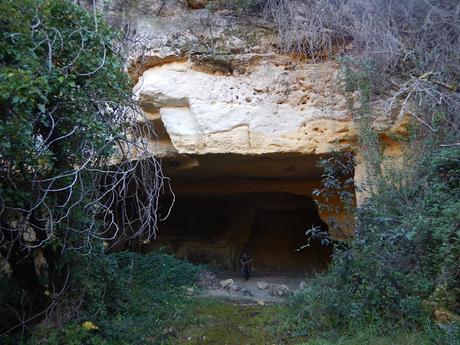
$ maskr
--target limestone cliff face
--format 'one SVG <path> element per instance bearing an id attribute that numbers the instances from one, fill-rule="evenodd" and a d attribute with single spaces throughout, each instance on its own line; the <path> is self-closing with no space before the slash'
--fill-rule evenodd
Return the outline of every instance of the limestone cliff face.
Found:
<path id="1" fill-rule="evenodd" d="M 336 67 L 333 63 L 311 64 L 299 64 L 289 69 L 291 63 L 285 58 L 277 57 L 272 59 L 259 61 L 249 66 L 244 74 L 231 73 L 226 75 L 197 68 L 192 61 L 170 62 L 146 70 L 140 78 L 135 89 L 141 105 L 145 111 L 147 119 L 157 119 L 162 121 L 175 149 L 179 154 L 197 154 L 220 153 L 253 154 L 285 153 L 323 154 L 328 152 L 335 146 L 349 145 L 353 137 L 351 122 L 347 119 L 346 101 L 335 92 Z"/>
<path id="2" fill-rule="evenodd" d="M 130 5 L 122 4 L 123 15 L 113 16 L 132 36 L 133 44 L 128 47 L 131 63 L 128 71 L 136 82 L 135 91 L 148 121 L 161 121 L 171 141 L 167 150 L 159 149 L 160 153 L 175 151 L 180 154 L 234 153 L 243 154 L 261 154 L 291 152 L 307 154 L 322 154 L 330 151 L 332 146 L 338 144 L 342 150 L 350 144 L 354 136 L 345 100 L 337 89 L 337 65 L 330 61 L 315 64 L 277 53 L 277 33 L 268 23 L 259 18 L 240 18 L 230 11 L 209 11 L 203 8 L 209 1 L 153 0 L 139 0 Z M 116 7 L 104 9 L 109 13 L 116 13 Z"/>
<path id="3" fill-rule="evenodd" d="M 316 165 L 318 159 L 328 156 L 331 151 L 355 151 L 356 132 L 344 98 L 338 89 L 338 67 L 335 62 L 327 60 L 317 63 L 278 53 L 276 45 L 276 32 L 261 19 L 248 18 L 242 19 L 227 11 L 211 12 L 203 8 L 208 1 L 191 1 L 167 0 L 161 7 L 152 0 L 140 3 L 155 3 L 154 10 L 141 12 L 142 4 L 125 9 L 124 15 L 113 17 L 128 28 L 134 39 L 128 50 L 131 60 L 128 70 L 135 83 L 134 92 L 143 112 L 138 122 L 151 122 L 157 134 L 149 138 L 150 148 L 162 160 L 164 172 L 171 177 L 172 186 L 178 197 L 191 205 L 203 203 L 202 198 L 213 200 L 231 200 L 236 206 L 247 203 L 249 192 L 255 205 L 264 205 L 267 195 L 284 195 L 271 200 L 293 200 L 298 197 L 306 198 L 302 207 L 308 209 L 314 189 L 321 187 L 321 171 Z M 222 224 L 224 234 L 211 243 L 181 232 L 181 245 L 175 245 L 175 250 L 187 256 L 191 248 L 207 248 L 205 252 L 230 252 L 235 254 L 242 244 L 238 234 L 250 234 L 257 214 L 270 211 L 270 217 L 283 208 L 274 201 L 266 210 L 248 206 L 243 217 L 232 215 L 228 219 L 246 219 L 235 225 Z M 336 238 L 353 235 L 353 218 L 341 207 L 337 210 L 321 209 L 306 212 L 317 212 L 322 222 L 326 223 L 330 234 Z M 361 163 L 356 169 L 355 179 L 358 183 L 366 177 Z M 387 149 L 396 155 L 399 148 L 387 137 Z M 339 200 L 322 200 L 332 206 L 339 206 Z M 389 123 L 379 121 L 378 126 L 388 129 Z"/>
<path id="4" fill-rule="evenodd" d="M 229 197 L 245 193 L 288 193 L 299 196 L 311 197 L 314 189 L 319 188 L 321 172 L 316 166 L 318 159 L 326 156 L 332 150 L 350 150 L 355 139 L 355 132 L 347 110 L 347 102 L 337 90 L 338 66 L 332 61 L 314 63 L 278 53 L 276 46 L 276 32 L 261 19 L 241 19 L 226 11 L 212 12 L 203 9 L 206 1 L 168 1 L 161 11 L 140 11 L 140 5 L 125 9 L 123 20 L 134 35 L 136 43 L 129 47 L 130 60 L 129 73 L 136 84 L 133 90 L 144 113 L 139 122 L 149 121 L 154 125 L 157 137 L 148 138 L 151 150 L 162 160 L 165 173 L 171 177 L 175 193 L 180 197 Z M 329 225 L 329 230 L 336 238 L 352 234 L 347 213 L 318 210 L 321 219 Z M 219 242 L 220 248 L 228 246 Z"/>

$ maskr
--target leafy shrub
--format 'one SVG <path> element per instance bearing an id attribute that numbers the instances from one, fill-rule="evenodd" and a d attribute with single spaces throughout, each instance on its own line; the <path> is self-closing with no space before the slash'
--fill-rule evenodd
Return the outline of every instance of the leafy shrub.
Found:
<path id="1" fill-rule="evenodd" d="M 59 328 L 59 320 L 47 320 L 33 328 L 31 339 L 24 343 L 28 345 L 49 344 L 84 344 L 88 345 L 160 343 L 171 335 L 170 325 L 187 312 L 187 306 L 190 302 L 186 287 L 193 285 L 196 280 L 199 267 L 178 259 L 161 251 L 157 251 L 146 255 L 142 255 L 130 252 L 123 252 L 106 255 L 100 253 L 78 260 L 67 258 L 68 262 L 73 264 L 71 277 L 68 283 L 68 293 L 64 296 L 66 305 L 81 303 L 78 313 L 74 314 L 72 319 L 66 319 Z M 90 327 L 83 327 L 84 322 L 90 322 Z"/>
<path id="2" fill-rule="evenodd" d="M 2 281 L 0 300 L 0 334 L 9 330 L 17 324 L 23 329 L 29 321 L 51 319 L 60 326 L 80 315 L 81 306 L 88 312 L 93 309 L 101 314 L 110 312 L 102 301 L 107 292 L 99 289 L 107 284 L 103 279 L 116 276 L 117 262 L 101 254 L 102 239 L 123 240 L 127 238 L 148 239 L 154 235 L 158 218 L 156 214 L 163 178 L 159 164 L 143 143 L 137 141 L 135 118 L 139 114 L 132 100 L 132 86 L 124 69 L 124 61 L 119 53 L 120 36 L 97 14 L 88 12 L 74 2 L 65 0 L 6 0 L 0 2 L 0 146 L 0 264 L 9 266 L 8 281 Z M 91 275 L 93 280 L 87 280 L 84 293 L 68 282 L 84 281 Z M 145 133 L 151 129 L 148 124 L 142 128 Z M 133 146 L 138 159 L 133 160 Z"/>
<path id="3" fill-rule="evenodd" d="M 162 184 L 161 168 L 150 152 L 132 135 L 135 130 L 136 107 L 133 103 L 131 84 L 124 70 L 124 61 L 118 53 L 119 35 L 98 15 L 94 15 L 67 0 L 5 0 L 0 3 L 0 135 L 3 139 L 0 143 L 0 255 L 14 265 L 46 247 L 57 253 L 74 249 L 87 253 L 100 238 L 120 238 L 123 226 L 123 236 L 151 238 L 155 233 L 157 203 Z M 132 188 L 137 188 L 146 196 L 139 207 L 139 199 L 126 192 L 128 184 Z M 132 218 L 122 213 L 119 208 L 132 210 Z M 133 144 L 136 148 L 138 160 L 134 160 Z M 45 259 L 51 259 L 51 254 L 44 252 Z M 148 124 L 143 130 L 151 130 Z"/>
<path id="4" fill-rule="evenodd" d="M 357 211 L 357 226 L 355 238 L 348 243 L 349 247 L 336 252 L 332 265 L 327 273 L 314 279 L 309 287 L 291 299 L 291 305 L 298 319 L 299 329 L 312 335 L 336 329 L 347 331 L 367 325 L 376 325 L 386 332 L 399 328 L 424 327 L 435 309 L 442 306 L 458 314 L 460 310 L 460 271 L 458 265 L 460 258 L 460 216 L 458 212 L 460 205 L 460 149 L 456 147 L 441 147 L 433 144 L 413 167 L 411 180 L 406 178 L 404 184 L 399 183 L 402 177 L 396 169 L 386 174 L 378 189 Z M 458 335 L 458 327 L 446 325 L 452 333 L 449 342 Z M 403 173 L 409 166 L 403 166 Z"/>
<path id="5" fill-rule="evenodd" d="M 355 212 L 356 229 L 355 237 L 342 246 L 336 246 L 333 262 L 327 273 L 314 279 L 307 290 L 294 297 L 291 303 L 294 312 L 297 332 L 312 334 L 331 331 L 352 332 L 370 326 L 378 328 L 381 333 L 390 333 L 398 329 L 423 329 L 432 344 L 446 343 L 457 344 L 460 337 L 456 314 L 460 314 L 460 270 L 458 266 L 460 259 L 460 197 L 460 150 L 456 141 L 458 137 L 458 114 L 454 111 L 458 105 L 458 95 L 446 90 L 440 91 L 427 87 L 421 91 L 410 86 L 402 94 L 410 105 L 403 104 L 401 114 L 406 111 L 412 116 L 407 137 L 399 140 L 404 152 L 396 162 L 383 155 L 382 133 L 375 129 L 375 100 L 386 94 L 376 82 L 378 76 L 385 77 L 372 60 L 367 61 L 346 57 L 339 59 L 342 67 L 342 90 L 349 103 L 349 110 L 359 134 L 358 148 L 366 164 L 367 181 L 359 189 L 367 193 L 367 199 Z M 339 184 L 342 171 L 348 171 L 353 162 L 335 171 L 334 160 L 323 163 L 325 188 L 318 190 L 319 194 L 336 193 L 347 189 Z M 440 327 L 433 323 L 433 311 L 445 307 L 454 315 Z M 430 91 L 437 92 L 440 98 L 431 98 Z M 450 99 L 444 103 L 442 93 Z"/>

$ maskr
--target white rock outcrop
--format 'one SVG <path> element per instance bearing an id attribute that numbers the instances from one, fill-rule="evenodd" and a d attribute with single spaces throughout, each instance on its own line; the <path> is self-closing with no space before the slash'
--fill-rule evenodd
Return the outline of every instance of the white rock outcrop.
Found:
<path id="1" fill-rule="evenodd" d="M 267 289 L 268 285 L 268 283 L 264 282 L 257 282 L 257 285 L 258 289 L 263 290 Z"/>
<path id="2" fill-rule="evenodd" d="M 233 279 L 226 279 L 228 280 L 223 280 L 219 282 L 220 287 L 224 289 L 229 289 L 233 284 L 234 286 L 234 282 Z"/>
<path id="3" fill-rule="evenodd" d="M 245 154 L 260 154 L 290 152 L 313 154 L 328 153 L 334 144 L 348 145 L 352 137 L 352 125 L 347 116 L 347 101 L 335 91 L 337 67 L 333 62 L 317 64 L 300 64 L 296 66 L 290 66 L 291 70 L 286 70 L 290 62 L 275 60 L 263 60 L 251 66 L 246 73 L 237 75 L 231 74 L 225 75 L 196 70 L 192 61 L 169 62 L 146 70 L 139 79 L 135 89 L 140 104 L 147 113 L 147 118 L 161 119 L 175 149 L 181 154 L 232 153 Z"/>

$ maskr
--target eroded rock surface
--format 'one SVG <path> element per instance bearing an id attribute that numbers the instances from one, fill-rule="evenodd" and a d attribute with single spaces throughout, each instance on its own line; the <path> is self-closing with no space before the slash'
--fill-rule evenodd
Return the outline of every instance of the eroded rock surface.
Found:
<path id="1" fill-rule="evenodd" d="M 333 63 L 311 64 L 304 64 L 291 71 L 273 61 L 263 61 L 252 67 L 245 75 L 219 75 L 195 70 L 192 61 L 168 63 L 148 69 L 139 80 L 136 89 L 140 104 L 150 117 L 158 117 L 163 123 L 174 147 L 178 153 L 196 154 L 219 153 L 260 154 L 287 152 L 318 154 L 329 152 L 336 145 L 342 146 L 350 144 L 353 134 L 351 123 L 347 117 L 347 108 L 345 99 L 334 92 L 334 87 L 336 76 L 336 67 Z"/>

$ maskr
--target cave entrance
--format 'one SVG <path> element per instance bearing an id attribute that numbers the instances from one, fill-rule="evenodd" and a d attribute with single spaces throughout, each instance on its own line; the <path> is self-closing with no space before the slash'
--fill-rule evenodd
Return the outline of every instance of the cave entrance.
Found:
<path id="1" fill-rule="evenodd" d="M 165 221 L 160 223 L 156 239 L 150 242 L 139 238 L 138 250 L 145 251 L 163 247 L 169 252 L 193 262 L 208 264 L 215 267 L 237 272 L 239 268 L 239 257 L 245 247 L 253 255 L 253 273 L 293 273 L 308 272 L 325 268 L 330 260 L 332 248 L 313 241 L 303 251 L 296 250 L 307 243 L 306 231 L 315 226 L 329 232 L 333 239 L 346 238 L 353 235 L 354 216 L 340 206 L 340 200 L 335 197 L 319 200 L 329 207 L 318 209 L 311 196 L 315 189 L 322 188 L 321 180 L 323 171 L 316 164 L 319 159 L 331 157 L 324 155 L 282 153 L 257 155 L 224 154 L 184 155 L 168 156 L 161 161 L 165 175 L 169 177 L 174 195 L 166 193 L 160 203 L 160 216 L 164 217 L 170 211 L 171 199 L 175 200 L 171 212 Z M 351 179 L 355 171 L 350 171 L 344 179 Z"/>
<path id="2" fill-rule="evenodd" d="M 306 230 L 316 226 L 328 232 L 333 239 L 344 239 L 354 235 L 354 215 L 342 206 L 338 194 L 317 200 L 328 207 L 318 208 L 311 196 L 315 190 L 322 188 L 322 170 L 317 166 L 318 159 L 331 159 L 331 155 L 284 153 L 249 155 L 229 153 L 203 154 L 168 154 L 162 160 L 163 173 L 170 178 L 173 194 L 166 192 L 159 203 L 159 219 L 169 214 L 166 220 L 159 223 L 155 240 L 135 238 L 130 241 L 119 239 L 112 249 L 132 248 L 144 252 L 163 247 L 169 252 L 193 262 L 208 264 L 215 267 L 237 272 L 239 268 L 239 257 L 245 247 L 253 255 L 253 273 L 293 273 L 308 272 L 325 268 L 330 260 L 332 248 L 313 241 L 302 251 L 295 250 L 307 244 Z M 131 205 L 127 202 L 126 208 L 116 212 L 133 218 L 130 229 L 122 228 L 129 235 L 136 223 L 136 213 L 130 214 Z M 355 172 L 351 169 L 342 177 L 345 181 L 353 178 Z M 170 205 L 174 199 L 174 205 L 170 213 Z M 351 186 L 349 192 L 355 194 Z"/>
<path id="3" fill-rule="evenodd" d="M 239 267 L 238 258 L 245 247 L 253 256 L 253 272 L 265 274 L 269 272 L 290 273 L 307 272 L 325 267 L 330 259 L 332 248 L 323 246 L 313 241 L 310 246 L 300 251 L 296 250 L 306 243 L 305 231 L 314 226 L 318 226 L 327 231 L 327 226 L 320 218 L 315 204 L 310 197 L 284 192 L 254 192 L 227 195 L 197 196 L 177 196 L 174 208 L 170 216 L 160 227 L 158 238 L 153 245 L 157 247 L 165 247 L 171 252 L 192 262 L 203 263 L 222 269 L 237 271 Z"/>

